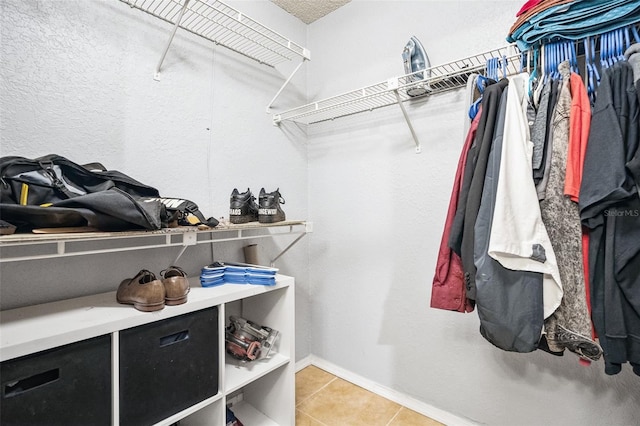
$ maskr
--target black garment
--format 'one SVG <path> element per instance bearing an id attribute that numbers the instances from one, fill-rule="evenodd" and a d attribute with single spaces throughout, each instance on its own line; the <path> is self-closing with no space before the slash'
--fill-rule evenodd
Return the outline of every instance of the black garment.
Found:
<path id="1" fill-rule="evenodd" d="M 635 182 L 637 191 L 640 196 L 640 146 L 636 151 L 634 157 L 626 164 L 627 168 L 633 177 Z M 635 84 L 636 92 L 638 99 L 640 105 L 640 80 L 637 80 Z M 637 124 L 640 126 L 640 123 Z"/>
<path id="2" fill-rule="evenodd" d="M 550 121 L 553 115 L 557 101 L 560 86 L 560 82 L 557 80 L 552 80 L 548 82 L 550 92 L 548 101 L 546 105 L 547 107 L 547 113 L 542 115 L 546 120 L 545 127 L 544 141 L 542 145 L 542 158 L 539 164 L 535 164 L 533 172 L 534 182 L 538 185 L 543 179 L 547 162 L 547 153 L 552 151 L 549 148 L 549 144 L 552 139 L 552 126 L 550 125 Z"/>
<path id="3" fill-rule="evenodd" d="M 477 269 L 476 278 L 476 304 L 480 322 L 480 331 L 483 337 L 499 348 L 509 351 L 522 352 L 530 352 L 537 349 L 544 323 L 542 274 L 528 271 L 511 270 L 504 267 L 497 261 L 489 256 L 488 251 L 500 166 L 507 96 L 509 88 L 505 88 L 502 94 L 494 138 L 489 153 L 481 201 L 475 225 L 474 263 Z"/>
<path id="4" fill-rule="evenodd" d="M 630 361 L 635 373 L 640 375 L 640 217 L 640 198 L 636 196 L 628 201 L 619 204 L 614 208 L 610 208 L 607 212 L 605 240 L 605 255 L 604 286 L 605 300 L 604 321 L 606 328 L 606 337 L 609 347 L 609 357 L 605 359 L 606 373 L 613 374 L 619 372 L 623 363 Z"/>
<path id="5" fill-rule="evenodd" d="M 539 169 L 534 170 L 534 180 L 539 200 L 544 200 L 546 197 L 546 189 L 548 182 L 550 169 L 552 161 L 553 143 L 553 126 L 551 121 L 554 116 L 562 83 L 560 80 L 553 80 L 550 82 L 551 86 L 551 93 L 549 103 L 549 112 L 547 117 L 546 130 L 543 152 L 543 158 Z"/>
<path id="6" fill-rule="evenodd" d="M 590 229 L 590 251 L 589 255 L 592 320 L 604 352 L 606 374 L 617 374 L 621 369 L 621 364 L 629 361 L 633 366 L 635 374 L 640 375 L 640 243 L 640 200 L 631 169 L 626 168 L 638 154 L 640 101 L 634 87 L 632 67 L 626 62 L 621 61 L 603 71 L 596 98 L 587 148 L 579 203 L 582 223 Z"/>
<path id="7" fill-rule="evenodd" d="M 635 102 L 626 93 L 633 89 L 632 72 L 631 66 L 627 62 L 619 61 L 610 68 L 605 68 L 598 89 L 592 117 L 590 131 L 583 169 L 583 178 L 580 191 L 579 202 L 582 223 L 591 228 L 603 223 L 603 212 L 607 207 L 627 198 L 635 192 L 635 182 L 624 166 L 627 160 L 633 157 L 628 151 L 629 146 L 637 146 L 637 142 L 630 141 L 626 138 L 638 137 L 637 127 L 638 101 L 636 95 Z M 636 117 L 635 122 L 628 118 Z M 628 127 L 636 127 L 635 131 Z"/>
<path id="8" fill-rule="evenodd" d="M 467 201 L 478 154 L 479 146 L 479 141 L 482 140 L 482 131 L 486 127 L 488 119 L 491 121 L 495 119 L 494 115 L 499 103 L 499 95 L 497 99 L 492 95 L 488 96 L 491 100 L 487 101 L 487 95 L 483 95 L 482 103 L 483 113 L 478 124 L 478 127 L 472 144 L 467 153 L 463 173 L 462 182 L 455 214 L 452 224 L 448 244 L 452 251 L 459 255 L 461 254 L 461 248 L 465 213 Z M 494 89 L 486 91 L 491 87 L 497 83 L 493 80 L 487 80 L 488 85 L 485 89 L 486 94 L 492 93 Z M 491 117 L 487 117 L 487 110 L 484 108 L 490 104 L 495 106 L 496 109 L 492 109 Z"/>
<path id="9" fill-rule="evenodd" d="M 486 88 L 483 95 L 482 108 L 482 114 L 475 139 L 470 150 L 465 167 L 465 174 L 463 178 L 463 185 L 468 176 L 469 182 L 464 210 L 457 211 L 453 226 L 461 226 L 456 228 L 456 232 L 461 229 L 459 252 L 465 274 L 465 284 L 467 292 L 467 298 L 475 300 L 475 278 L 476 270 L 473 257 L 474 245 L 474 228 L 480 204 L 488 158 L 491 147 L 496 125 L 496 120 L 502 93 L 508 82 L 507 78 Z M 450 239 L 450 246 L 455 252 L 455 248 L 451 244 L 452 239 Z M 469 172 L 467 167 L 471 163 Z M 456 224 L 456 218 L 460 223 Z M 453 228 L 451 236 L 453 239 Z M 459 202 L 458 209 L 461 207 Z"/>

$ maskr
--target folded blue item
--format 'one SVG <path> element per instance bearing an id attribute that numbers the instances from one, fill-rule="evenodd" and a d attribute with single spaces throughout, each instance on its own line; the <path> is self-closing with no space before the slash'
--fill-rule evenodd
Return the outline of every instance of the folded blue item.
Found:
<path id="1" fill-rule="evenodd" d="M 221 276 L 217 278 L 205 278 L 201 277 L 200 282 L 202 287 L 211 287 L 221 285 L 225 283 L 224 278 L 225 277 Z"/>
<path id="2" fill-rule="evenodd" d="M 203 287 L 210 287 L 223 284 L 246 284 L 272 286 L 276 284 L 276 275 L 279 269 L 254 265 L 235 263 L 221 263 L 217 262 L 214 264 L 203 267 L 201 271 L 200 282 Z"/>
<path id="3" fill-rule="evenodd" d="M 227 272 L 229 271 L 225 272 L 224 279 L 225 283 L 236 284 L 248 284 L 247 280 L 246 273 L 242 272 Z"/>
<path id="4" fill-rule="evenodd" d="M 271 286 L 276 284 L 276 280 L 275 277 L 258 276 L 249 274 L 247 276 L 247 282 L 248 284 L 259 285 Z"/>
<path id="5" fill-rule="evenodd" d="M 506 38 L 510 42 L 516 42 L 519 49 L 523 51 L 539 44 L 559 38 L 571 40 L 577 40 L 622 28 L 632 24 L 640 22 L 640 0 L 583 0 L 551 7 L 531 17 L 511 34 Z"/>

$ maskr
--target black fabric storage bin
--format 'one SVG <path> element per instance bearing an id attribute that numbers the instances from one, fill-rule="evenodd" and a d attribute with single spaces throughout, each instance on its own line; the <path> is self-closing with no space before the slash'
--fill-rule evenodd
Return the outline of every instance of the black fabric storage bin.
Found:
<path id="1" fill-rule="evenodd" d="M 0 376 L 2 384 L 2 395 L 0 407 L 0 424 L 4 426 L 14 425 L 18 426 L 33 425 L 51 426 L 55 425 L 66 426 L 110 425 L 112 409 L 111 396 L 112 387 L 111 372 L 111 335 L 105 335 L 3 362 L 0 367 Z"/>
<path id="2" fill-rule="evenodd" d="M 176 317 L 121 331 L 120 336 L 120 425 L 151 425 L 218 393 L 218 311 L 216 306 Z"/>

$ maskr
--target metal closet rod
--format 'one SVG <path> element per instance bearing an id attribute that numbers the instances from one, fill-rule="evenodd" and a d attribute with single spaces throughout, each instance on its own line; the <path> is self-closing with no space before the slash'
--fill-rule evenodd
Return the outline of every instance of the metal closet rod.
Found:
<path id="1" fill-rule="evenodd" d="M 525 71 L 530 72 L 540 66 L 541 57 L 534 52 L 546 44 L 560 41 L 560 37 L 547 40 L 528 50 L 521 52 L 515 44 L 432 67 L 348 92 L 281 112 L 273 114 L 273 125 L 279 125 L 285 120 L 310 125 L 372 110 L 394 104 L 399 104 L 416 146 L 416 152 L 421 152 L 421 146 L 409 116 L 403 104 L 406 100 L 412 100 L 466 86 L 468 76 L 473 73 L 486 74 L 488 61 L 496 58 L 498 65 L 498 76 L 509 76 Z M 420 86 L 426 89 L 423 95 L 412 97 L 407 95 L 408 89 Z M 630 30 L 636 41 L 640 41 L 640 23 L 630 25 Z M 584 47 L 580 47 L 582 40 L 575 41 L 577 54 L 583 54 Z M 591 37 L 596 43 L 602 43 L 602 34 Z M 599 48 L 595 51 L 600 52 Z"/>

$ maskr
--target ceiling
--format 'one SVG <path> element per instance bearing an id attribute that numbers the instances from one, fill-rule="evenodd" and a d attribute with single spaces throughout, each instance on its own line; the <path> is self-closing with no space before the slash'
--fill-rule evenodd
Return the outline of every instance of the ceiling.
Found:
<path id="1" fill-rule="evenodd" d="M 334 11 L 340 7 L 351 1 L 352 0 L 271 0 L 271 1 L 302 21 L 307 24 L 309 24 L 322 17 Z"/>

